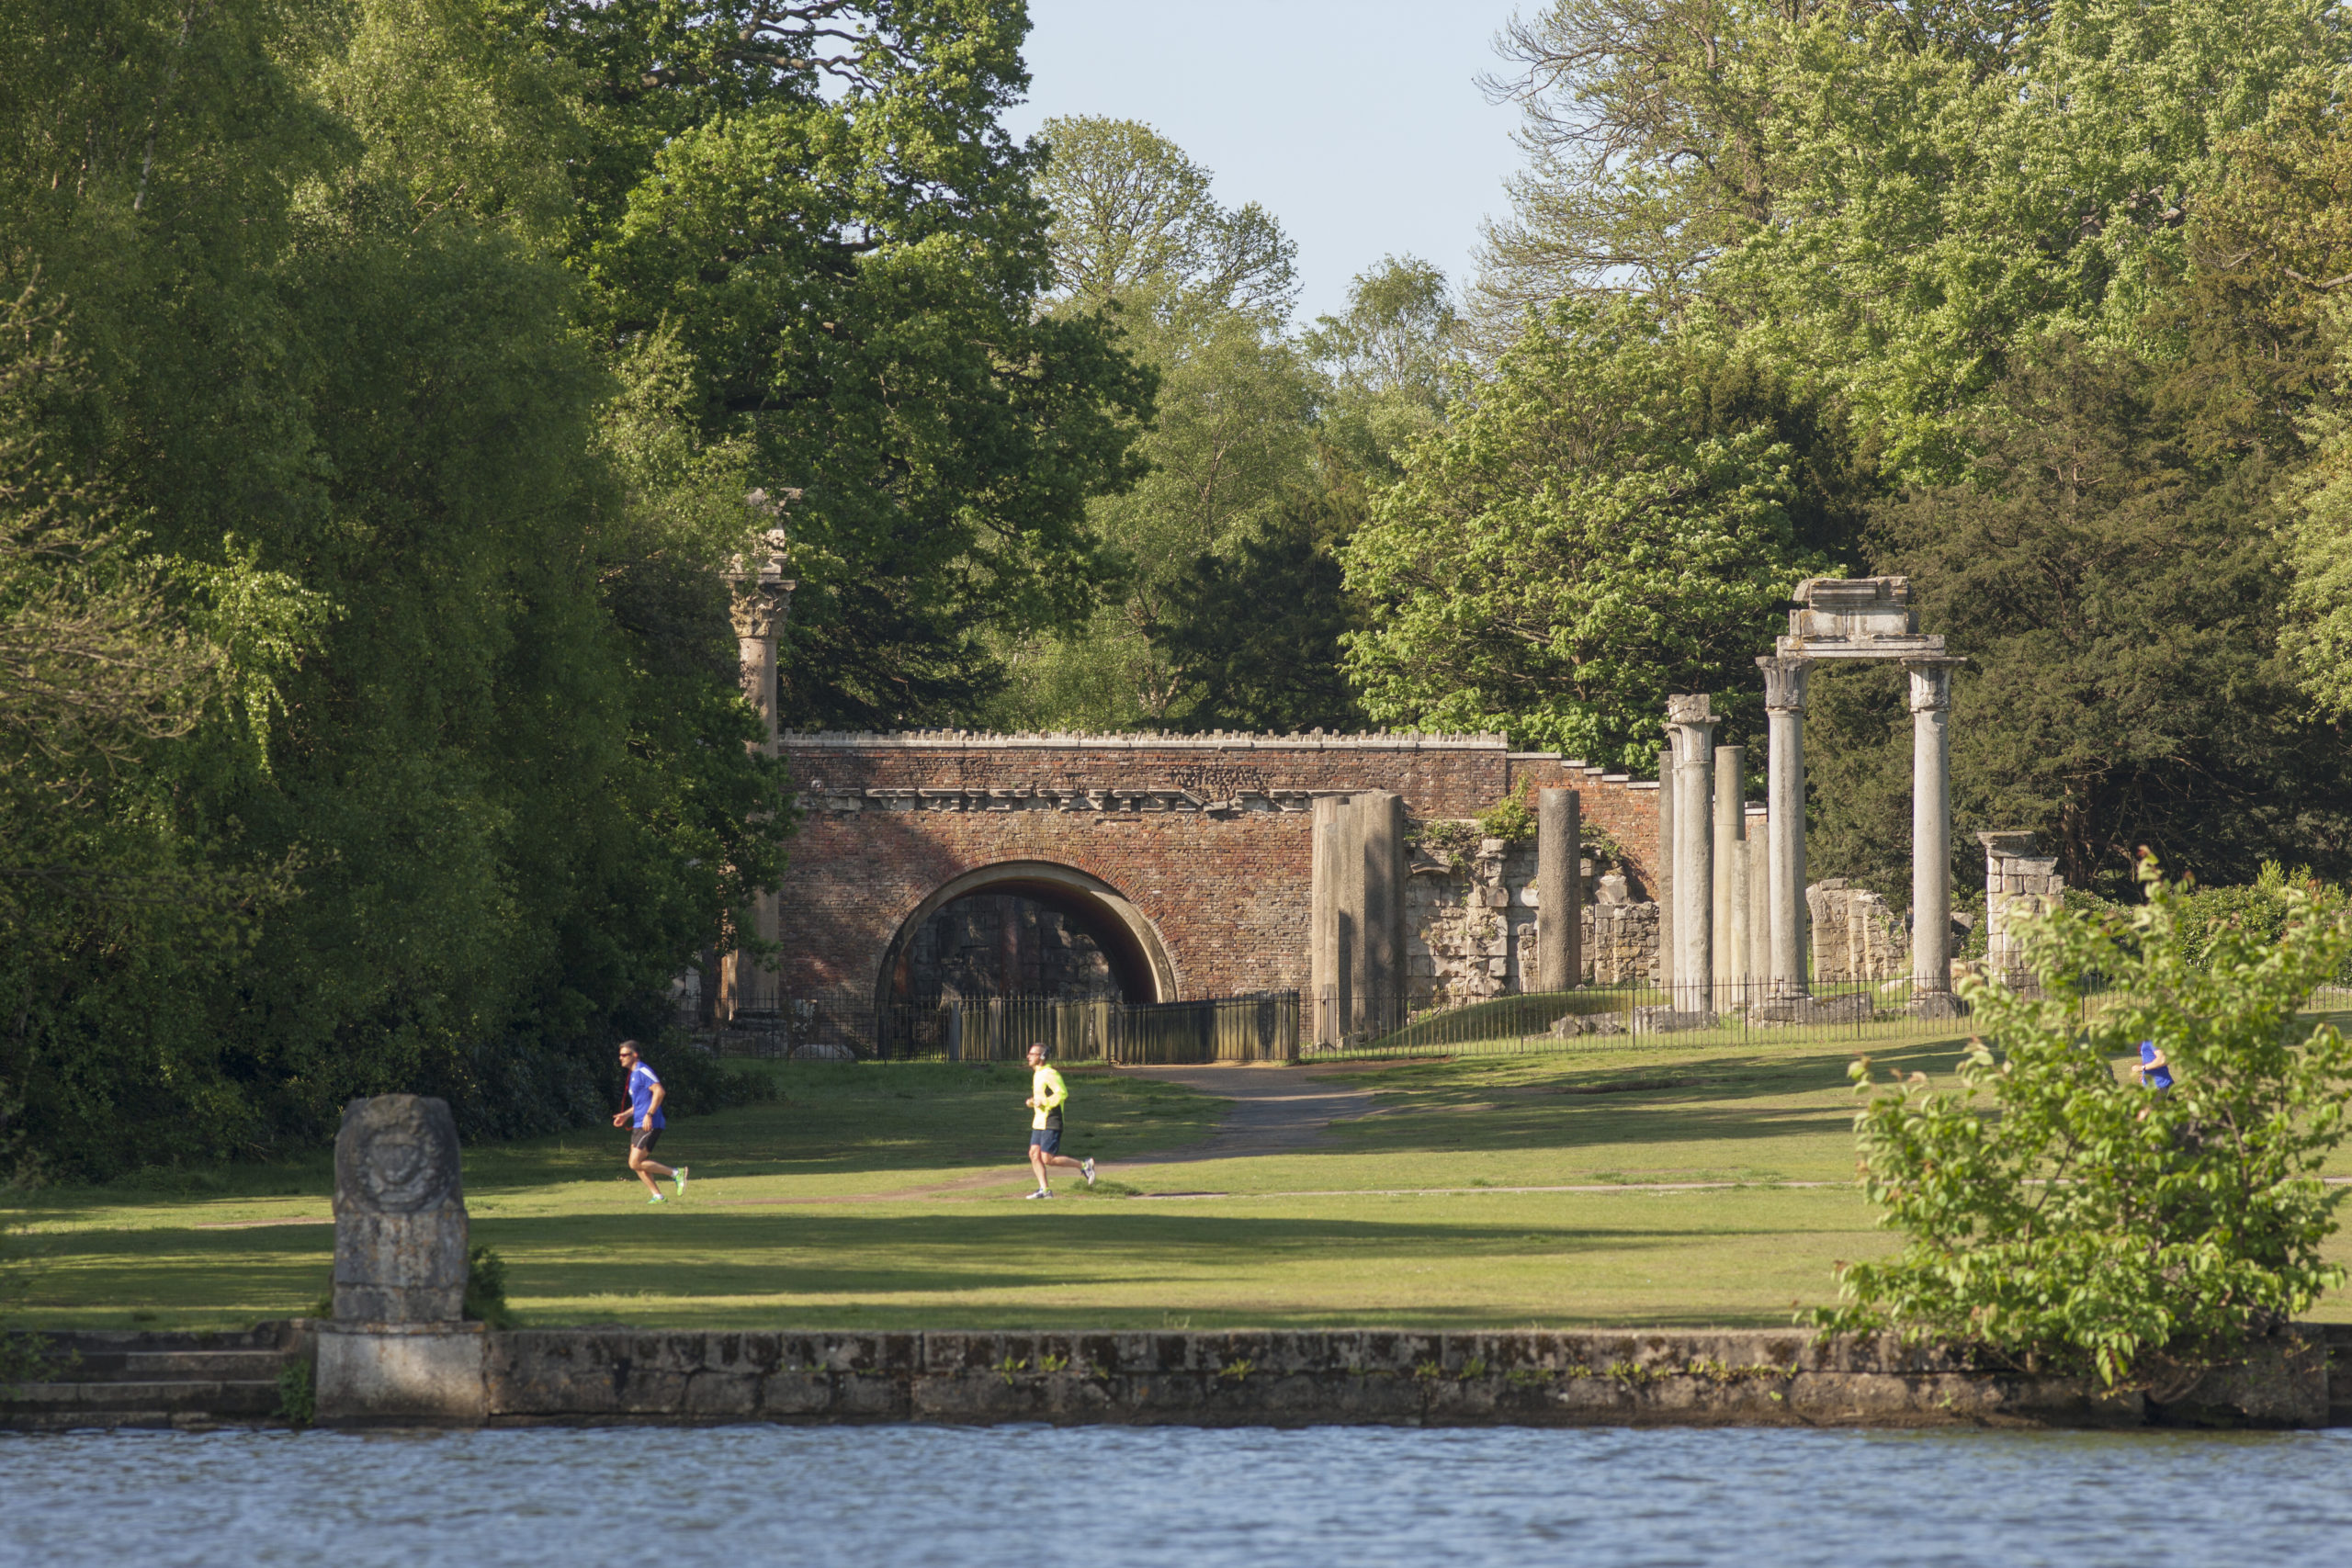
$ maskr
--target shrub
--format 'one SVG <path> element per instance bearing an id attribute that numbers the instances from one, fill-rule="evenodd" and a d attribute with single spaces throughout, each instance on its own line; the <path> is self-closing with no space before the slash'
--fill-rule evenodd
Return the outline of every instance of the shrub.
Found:
<path id="1" fill-rule="evenodd" d="M 465 1320 L 483 1323 L 492 1329 L 505 1329 L 513 1325 L 505 1293 L 505 1275 L 503 1258 L 491 1247 L 477 1246 L 469 1251 L 467 1280 L 461 1311 Z"/>
<path id="2" fill-rule="evenodd" d="M 2094 1371 L 2112 1384 L 2150 1355 L 2212 1356 L 2280 1325 L 2345 1276 L 2319 1256 L 2344 1191 L 2324 1189 L 2315 1173 L 2346 1133 L 2343 1104 L 2352 1083 L 2352 1047 L 2332 1023 L 2314 1028 L 2300 1009 L 2352 952 L 2352 922 L 2338 902 L 2288 887 L 2287 916 L 2275 938 L 2222 924 L 2194 962 L 2178 929 L 2182 896 L 2144 859 L 2140 873 L 2148 902 L 2130 908 L 2060 909 L 2022 927 L 2027 963 L 2045 978 L 2042 995 L 2022 995 L 1984 979 L 1962 982 L 1983 1032 L 1960 1066 L 1958 1088 L 1936 1089 L 1919 1073 L 1874 1089 L 1867 1057 L 1852 1068 L 1858 1090 L 1873 1096 L 1856 1120 L 1867 1194 L 1910 1239 L 1892 1258 L 1842 1268 L 1840 1305 L 1813 1314 L 1824 1328 L 1958 1337 L 2037 1370 Z M 2152 1039 L 2167 1055 L 2177 1085 L 2156 1095 L 2114 1066 Z M 2099 976 L 2105 990 L 2086 998 L 2084 976 Z"/>

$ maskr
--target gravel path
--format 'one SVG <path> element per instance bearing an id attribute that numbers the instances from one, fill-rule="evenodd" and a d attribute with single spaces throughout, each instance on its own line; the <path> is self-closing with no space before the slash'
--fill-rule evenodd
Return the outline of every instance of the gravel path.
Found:
<path id="1" fill-rule="evenodd" d="M 1363 1116 L 1374 1109 L 1374 1091 L 1357 1085 L 1329 1082 L 1315 1069 L 1283 1066 L 1207 1066 L 1127 1067 L 1125 1074 L 1183 1084 L 1203 1093 L 1233 1102 L 1209 1140 L 1192 1147 L 1119 1161 L 1122 1166 L 1170 1164 L 1303 1151 L 1319 1144 L 1332 1122 Z"/>

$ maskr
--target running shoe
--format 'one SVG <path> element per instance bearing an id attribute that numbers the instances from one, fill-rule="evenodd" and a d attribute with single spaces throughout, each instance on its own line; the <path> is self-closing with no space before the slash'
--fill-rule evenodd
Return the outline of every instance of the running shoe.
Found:
<path id="1" fill-rule="evenodd" d="M 1028 1200 L 1050 1199 L 1053 1195 L 1050 1190 L 1042 1188 L 1024 1196 Z"/>
<path id="2" fill-rule="evenodd" d="M 682 1167 L 676 1168 L 673 1175 L 676 1195 L 682 1198 L 688 1179 L 688 1168 Z"/>
<path id="3" fill-rule="evenodd" d="M 655 1193 L 649 1200 L 649 1203 L 653 1204 L 658 1204 L 662 1203 L 667 1201 L 659 1193 Z"/>
<path id="4" fill-rule="evenodd" d="M 1095 1160 L 1091 1157 L 1088 1157 L 1082 1163 L 1082 1174 L 1087 1184 L 1090 1188 L 1094 1185 L 1096 1179 Z"/>

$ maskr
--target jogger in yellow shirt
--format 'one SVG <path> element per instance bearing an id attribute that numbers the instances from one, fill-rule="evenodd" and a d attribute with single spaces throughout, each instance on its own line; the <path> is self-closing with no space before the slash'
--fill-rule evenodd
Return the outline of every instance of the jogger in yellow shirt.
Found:
<path id="1" fill-rule="evenodd" d="M 1049 1199 L 1053 1196 L 1047 1176 L 1049 1167 L 1057 1166 L 1080 1169 L 1089 1187 L 1095 1182 L 1094 1161 L 1091 1158 L 1081 1161 L 1060 1155 L 1059 1148 L 1063 1124 L 1062 1108 L 1069 1096 L 1060 1073 L 1046 1064 L 1044 1045 L 1033 1044 L 1027 1052 L 1027 1062 L 1033 1073 L 1033 1091 L 1024 1103 L 1034 1111 L 1029 1156 L 1038 1188 L 1026 1196 L 1031 1199 Z"/>

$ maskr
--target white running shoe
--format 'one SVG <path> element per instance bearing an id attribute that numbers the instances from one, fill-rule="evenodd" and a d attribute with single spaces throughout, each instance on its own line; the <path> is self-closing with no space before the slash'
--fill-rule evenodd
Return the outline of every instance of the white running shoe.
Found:
<path id="1" fill-rule="evenodd" d="M 1042 1188 L 1024 1196 L 1028 1200 L 1050 1199 L 1053 1195 L 1049 1189 Z"/>
<path id="2" fill-rule="evenodd" d="M 1082 1174 L 1087 1184 L 1090 1188 L 1094 1185 L 1096 1179 L 1095 1161 L 1091 1156 L 1082 1162 Z"/>

